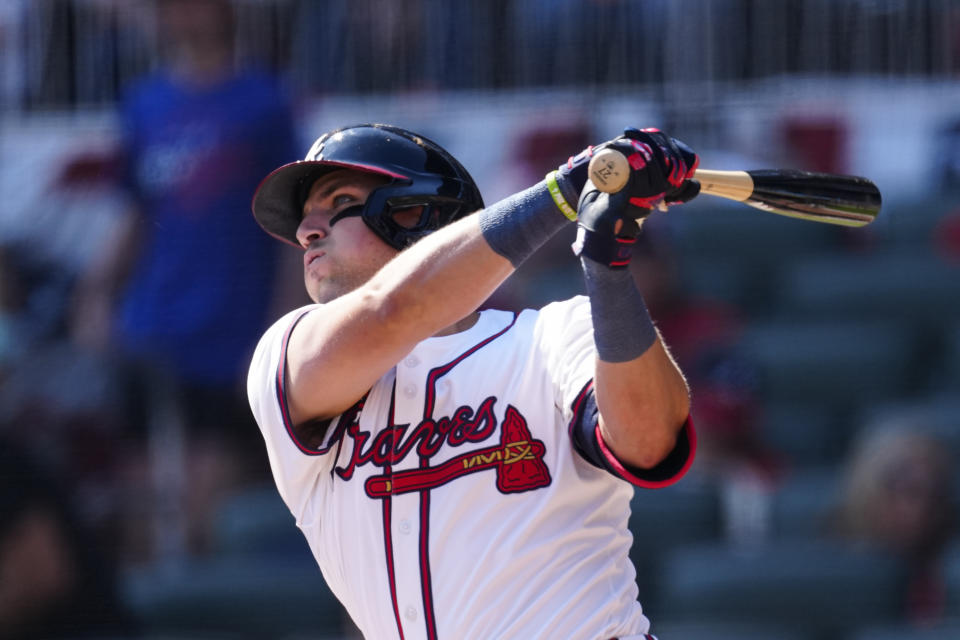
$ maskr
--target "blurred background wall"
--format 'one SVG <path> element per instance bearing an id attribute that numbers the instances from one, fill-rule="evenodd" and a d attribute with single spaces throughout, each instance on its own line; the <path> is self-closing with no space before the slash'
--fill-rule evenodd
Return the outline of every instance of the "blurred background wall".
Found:
<path id="1" fill-rule="evenodd" d="M 230 243 L 256 229 L 246 204 L 265 169 L 301 156 L 321 131 L 360 121 L 390 122 L 423 133 L 449 148 L 475 177 L 488 204 L 530 184 L 586 145 L 611 138 L 627 125 L 659 126 L 697 149 L 704 169 L 794 168 L 869 176 L 883 191 L 884 210 L 870 227 L 852 230 L 782 218 L 707 196 L 649 220 L 633 271 L 660 327 L 691 382 L 702 451 L 691 475 L 670 490 L 636 492 L 632 522 L 640 598 L 662 640 L 710 638 L 960 638 L 960 539 L 954 527 L 960 423 L 960 1 L 946 0 L 236 0 L 193 15 L 182 0 L 0 0 L 0 572 L 0 637 L 353 637 L 352 627 L 332 598 L 268 476 L 259 435 L 243 414 L 243 364 L 259 331 L 284 310 L 305 303 L 295 250 L 211 241 L 227 226 Z M 505 284 L 489 304 L 509 308 L 538 305 L 583 291 L 563 234 Z M 209 335 L 205 324 L 238 305 L 264 308 L 223 352 L 194 359 L 223 365 L 214 371 L 170 354 Z M 222 218 L 176 227 L 169 210 L 207 211 L 216 205 Z M 172 312 L 168 300 L 162 276 L 193 292 Z M 185 119 L 172 108 L 171 90 L 198 116 Z M 130 331 L 162 313 L 153 333 Z M 243 275 L 224 275 L 221 268 L 243 263 Z"/>

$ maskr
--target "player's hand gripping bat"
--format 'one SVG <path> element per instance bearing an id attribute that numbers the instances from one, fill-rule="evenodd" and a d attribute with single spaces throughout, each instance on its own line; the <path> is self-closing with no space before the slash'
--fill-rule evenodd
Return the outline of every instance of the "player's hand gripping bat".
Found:
<path id="1" fill-rule="evenodd" d="M 881 207 L 881 195 L 874 183 L 862 177 L 788 170 L 719 171 L 698 169 L 693 176 L 701 185 L 701 193 L 732 199 L 772 213 L 816 222 L 853 227 L 865 226 L 875 219 Z M 619 192 L 625 185 L 629 177 L 630 167 L 626 157 L 615 149 L 606 148 L 597 152 L 590 161 L 588 171 L 589 178 L 599 190 L 609 193 Z"/>

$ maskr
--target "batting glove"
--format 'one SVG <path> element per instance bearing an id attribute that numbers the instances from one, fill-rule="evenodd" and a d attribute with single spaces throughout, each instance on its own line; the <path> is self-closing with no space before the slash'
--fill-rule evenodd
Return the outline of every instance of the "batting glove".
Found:
<path id="1" fill-rule="evenodd" d="M 650 210 L 630 204 L 631 198 L 626 189 L 614 194 L 606 194 L 594 188 L 584 190 L 578 204 L 578 231 L 576 240 L 572 246 L 575 255 L 585 257 L 614 269 L 623 269 L 628 266 L 633 247 L 639 234 L 640 228 L 637 219 L 649 214 Z"/>
<path id="2" fill-rule="evenodd" d="M 669 205 L 687 202 L 699 194 L 700 184 L 692 178 L 700 159 L 686 144 L 652 128 L 646 129 L 626 128 L 623 135 L 595 147 L 588 147 L 559 167 L 557 174 L 557 181 L 566 196 L 572 192 L 579 196 L 588 180 L 588 164 L 595 153 L 609 147 L 621 152 L 630 161 L 631 175 L 624 190 L 629 192 L 631 205 L 649 210 L 661 203 Z"/>

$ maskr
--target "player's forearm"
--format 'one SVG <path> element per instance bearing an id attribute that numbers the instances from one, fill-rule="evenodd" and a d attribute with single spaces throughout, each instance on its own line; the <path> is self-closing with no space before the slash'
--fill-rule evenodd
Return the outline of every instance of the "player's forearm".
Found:
<path id="1" fill-rule="evenodd" d="M 607 443 L 620 459 L 642 468 L 649 468 L 657 464 L 673 449 L 677 434 L 685 421 L 689 408 L 688 390 L 684 378 L 663 344 L 629 270 L 612 268 L 582 256 L 581 262 L 590 299 L 594 338 L 598 356 L 595 375 L 595 389 L 603 432 Z"/>
<path id="2" fill-rule="evenodd" d="M 376 274 L 365 287 L 378 301 L 378 321 L 387 324 L 399 341 L 411 346 L 458 321 L 478 308 L 514 270 L 509 261 L 492 250 L 484 239 L 479 227 L 479 215 L 473 214 L 433 233 L 401 253 Z"/>

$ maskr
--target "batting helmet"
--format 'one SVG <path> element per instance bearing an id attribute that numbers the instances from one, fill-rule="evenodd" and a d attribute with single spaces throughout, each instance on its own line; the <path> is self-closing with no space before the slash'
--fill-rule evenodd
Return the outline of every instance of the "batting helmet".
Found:
<path id="1" fill-rule="evenodd" d="M 358 213 L 367 226 L 389 245 L 400 250 L 433 231 L 484 206 L 480 193 L 472 178 L 459 162 L 440 146 L 425 137 L 400 128 L 379 124 L 360 124 L 330 131 L 317 139 L 304 160 L 285 165 L 269 174 L 257 189 L 252 204 L 254 216 L 262 228 L 275 237 L 298 246 L 296 231 L 302 218 L 302 207 L 315 180 L 333 170 L 347 168 L 387 176 L 389 181 L 373 190 Z M 393 213 L 421 206 L 422 212 L 416 224 L 404 226 L 394 220 Z"/>

